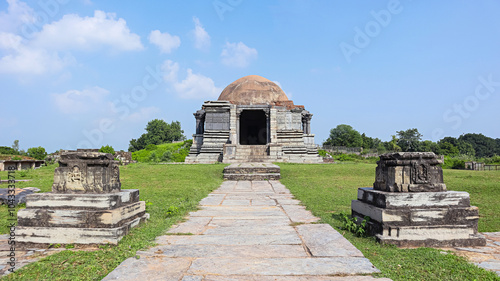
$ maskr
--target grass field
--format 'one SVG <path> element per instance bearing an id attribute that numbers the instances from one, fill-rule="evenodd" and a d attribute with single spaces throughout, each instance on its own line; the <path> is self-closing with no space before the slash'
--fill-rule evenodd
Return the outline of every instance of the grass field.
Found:
<path id="1" fill-rule="evenodd" d="M 134 164 L 121 168 L 122 189 L 140 188 L 141 200 L 148 202 L 147 210 L 151 215 L 149 222 L 135 229 L 116 246 L 104 246 L 97 251 L 64 251 L 29 265 L 1 280 L 100 280 L 125 259 L 134 256 L 136 251 L 153 245 L 155 237 L 164 233 L 167 229 L 190 211 L 195 210 L 198 202 L 222 183 L 222 172 L 224 165 L 164 165 Z M 341 224 L 335 215 L 343 211 L 349 213 L 351 200 L 356 199 L 356 191 L 358 187 L 372 186 L 374 180 L 375 164 L 350 164 L 319 165 L 281 164 L 282 172 L 282 182 L 316 215 L 339 230 Z M 343 234 L 370 259 L 382 272 L 378 277 L 388 277 L 394 280 L 500 280 L 496 275 L 467 263 L 464 259 L 443 251 L 428 248 L 412 249 L 400 249 L 390 246 L 382 246 L 375 242 L 373 238 L 360 238 L 348 233 Z M 481 218 L 479 227 L 480 231 L 500 231 L 500 205 L 495 202 L 500 196 L 500 172 L 490 171 L 483 172 L 473 171 L 444 170 L 445 182 L 450 190 L 468 191 L 471 195 L 472 204 L 480 207 Z M 16 183 L 17 187 L 35 186 L 45 192 L 50 191 L 56 164 L 26 173 L 17 173 L 17 179 L 32 178 L 31 182 Z M 0 206 L 1 233 L 6 233 L 5 222 L 7 211 L 6 206 Z M 169 209 L 179 211 L 172 215 L 166 215 Z M 0 177 L 4 179 L 7 173 L 0 171 Z"/>

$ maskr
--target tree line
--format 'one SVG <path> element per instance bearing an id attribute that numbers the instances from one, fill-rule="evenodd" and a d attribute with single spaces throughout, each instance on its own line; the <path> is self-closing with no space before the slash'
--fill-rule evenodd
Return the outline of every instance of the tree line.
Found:
<path id="1" fill-rule="evenodd" d="M 22 156 L 26 156 L 31 157 L 38 160 L 44 160 L 47 155 L 45 148 L 41 147 L 34 147 L 30 148 L 29 147 L 27 151 L 25 151 L 19 148 L 19 140 L 15 140 L 12 146 L 10 147 L 4 146 L 0 146 L 0 154 L 7 155 L 13 155 L 15 156 L 10 159 L 15 160 L 22 160 Z"/>
<path id="2" fill-rule="evenodd" d="M 149 145 L 157 145 L 165 143 L 170 143 L 174 141 L 180 141 L 185 140 L 184 132 L 181 128 L 181 125 L 179 121 L 173 121 L 169 124 L 163 120 L 159 119 L 149 121 L 145 129 L 146 133 L 142 134 L 138 139 L 131 139 L 128 150 L 129 152 L 133 152 L 144 149 Z"/>
<path id="3" fill-rule="evenodd" d="M 428 140 L 422 141 L 422 136 L 415 127 L 410 129 L 400 131 L 396 131 L 396 134 L 391 136 L 391 140 L 384 142 L 377 138 L 368 137 L 365 133 L 361 134 L 350 125 L 343 124 L 331 129 L 329 137 L 322 145 L 353 147 L 361 147 L 365 150 L 375 150 L 379 153 L 383 153 L 389 151 L 416 152 L 433 152 L 440 155 L 453 156 L 462 156 L 482 158 L 500 155 L 500 138 L 495 139 L 480 134 L 470 133 L 461 135 L 457 138 L 451 137 L 446 137 L 436 142 Z"/>

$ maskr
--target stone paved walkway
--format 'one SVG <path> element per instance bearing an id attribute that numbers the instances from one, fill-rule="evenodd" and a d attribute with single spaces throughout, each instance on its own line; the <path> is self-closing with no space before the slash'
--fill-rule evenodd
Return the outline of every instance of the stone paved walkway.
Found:
<path id="1" fill-rule="evenodd" d="M 158 246 L 145 251 L 138 251 L 139 258 L 128 258 L 103 280 L 250 280 L 262 281 L 273 280 L 376 280 L 368 275 L 379 271 L 354 246 L 328 224 L 313 224 L 320 219 L 315 217 L 295 200 L 287 188 L 278 181 L 227 181 L 200 202 L 201 209 L 191 213 L 188 220 L 169 230 L 169 234 L 157 238 Z"/>
<path id="2" fill-rule="evenodd" d="M 464 256 L 471 262 L 484 269 L 496 272 L 500 277 L 500 232 L 492 232 L 486 233 L 480 233 L 485 236 L 488 244 L 484 247 L 458 247 L 451 249 L 459 255 Z"/>

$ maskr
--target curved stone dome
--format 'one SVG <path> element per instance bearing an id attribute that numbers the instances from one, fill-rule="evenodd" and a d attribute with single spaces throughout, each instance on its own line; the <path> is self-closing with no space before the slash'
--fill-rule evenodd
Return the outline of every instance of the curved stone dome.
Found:
<path id="1" fill-rule="evenodd" d="M 250 75 L 241 78 L 228 85 L 222 92 L 219 97 L 218 100 L 230 101 L 231 103 L 241 105 L 261 105 L 265 104 L 274 105 L 290 103 L 286 95 L 280 87 L 275 83 L 263 77 L 256 75 Z"/>

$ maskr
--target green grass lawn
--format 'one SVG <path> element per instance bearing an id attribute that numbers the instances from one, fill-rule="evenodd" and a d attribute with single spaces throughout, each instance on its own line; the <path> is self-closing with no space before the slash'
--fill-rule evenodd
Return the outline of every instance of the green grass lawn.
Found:
<path id="1" fill-rule="evenodd" d="M 361 251 L 378 268 L 383 272 L 376 277 L 386 277 L 396 280 L 500 280 L 499 276 L 468 263 L 465 259 L 444 251 L 429 248 L 409 249 L 401 249 L 391 246 L 378 244 L 374 238 L 360 238 L 340 229 L 341 223 L 336 216 L 342 212 L 350 213 L 350 202 L 357 197 L 357 187 L 371 187 L 375 179 L 375 164 L 352 164 L 322 165 L 280 164 L 282 178 L 281 182 L 287 186 L 297 199 L 301 200 L 303 204 L 324 222 L 328 223 L 338 230 Z M 500 171 L 476 171 L 444 170 L 444 180 L 449 190 L 466 191 L 470 193 L 472 204 L 479 207 L 481 216 L 479 224 L 479 231 L 500 231 L 500 205 L 495 202 L 500 196 Z"/>
<path id="2" fill-rule="evenodd" d="M 7 280 L 100 280 L 127 258 L 134 256 L 137 250 L 147 248 L 153 245 L 155 237 L 163 234 L 167 229 L 190 211 L 195 210 L 198 202 L 213 190 L 219 186 L 222 181 L 222 172 L 224 165 L 164 165 L 134 164 L 121 168 L 122 189 L 140 189 L 140 198 L 148 203 L 147 212 L 151 214 L 151 220 L 135 229 L 116 246 L 103 246 L 100 250 L 87 252 L 83 251 L 64 251 L 31 264 L 3 279 Z M 338 230 L 341 224 L 335 215 L 343 211 L 349 213 L 351 200 L 356 199 L 356 188 L 372 186 L 375 176 L 375 164 L 350 164 L 319 165 L 281 164 L 282 181 L 303 204 L 324 222 L 330 224 Z M 373 238 L 358 238 L 349 233 L 343 234 L 383 272 L 377 277 L 388 277 L 394 280 L 500 280 L 496 275 L 467 263 L 464 259 L 443 251 L 428 248 L 412 249 L 399 249 L 395 247 L 379 245 Z M 479 227 L 479 231 L 500 231 L 500 205 L 495 202 L 500 196 L 500 171 L 470 171 L 444 170 L 444 176 L 448 189 L 470 192 L 472 204 L 479 207 L 481 216 Z M 34 186 L 40 188 L 44 192 L 50 191 L 56 164 L 26 173 L 17 173 L 17 179 L 34 179 L 30 182 L 16 183 L 18 187 Z M 6 233 L 5 221 L 8 208 L 0 206 L 1 233 Z M 167 210 L 172 206 L 180 210 L 175 215 L 167 216 Z M 0 178 L 6 178 L 7 172 L 0 172 Z"/>
<path id="3" fill-rule="evenodd" d="M 140 199 L 147 202 L 147 212 L 152 216 L 148 222 L 132 230 L 130 234 L 123 238 L 117 246 L 103 246 L 99 251 L 63 251 L 26 266 L 1 280 L 100 280 L 127 258 L 134 256 L 137 250 L 147 248 L 153 245 L 155 237 L 164 234 L 167 229 L 190 211 L 196 210 L 198 202 L 221 184 L 223 180 L 222 175 L 223 165 L 164 165 L 135 164 L 120 168 L 122 189 L 140 189 Z M 56 164 L 30 172 L 26 177 L 32 177 L 34 181 L 27 183 L 17 183 L 19 187 L 33 186 L 38 187 L 45 191 L 50 191 Z M 0 206 L 0 214 L 4 217 L 7 213 L 6 206 Z M 167 212 L 168 208 L 172 210 L 177 208 L 178 212 L 168 217 Z M 1 172 L 0 176 L 3 180 L 7 172 Z M 2 233 L 6 233 L 6 229 L 2 223 Z M 5 222 L 5 217 L 0 218 Z"/>

